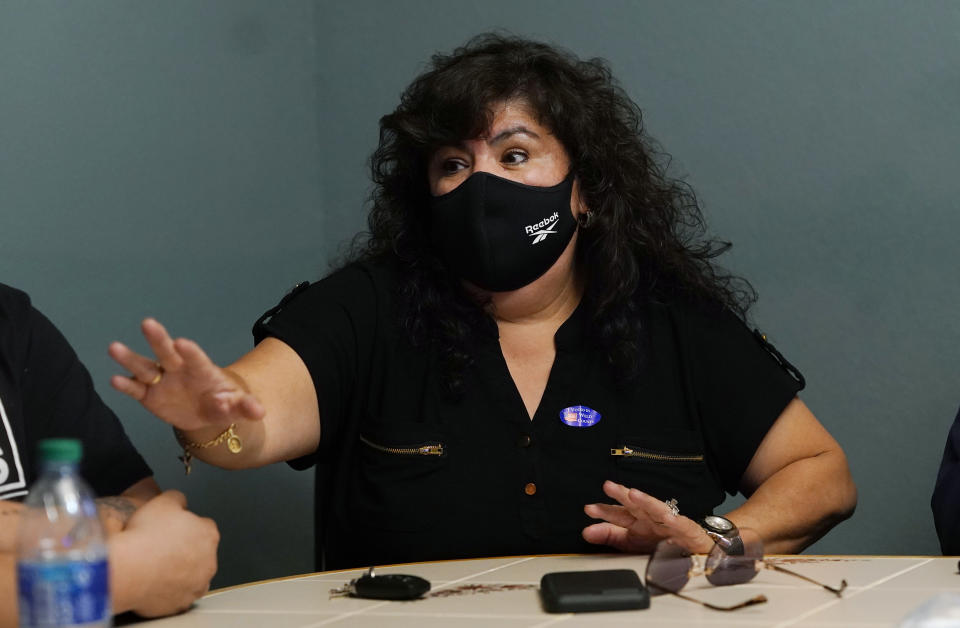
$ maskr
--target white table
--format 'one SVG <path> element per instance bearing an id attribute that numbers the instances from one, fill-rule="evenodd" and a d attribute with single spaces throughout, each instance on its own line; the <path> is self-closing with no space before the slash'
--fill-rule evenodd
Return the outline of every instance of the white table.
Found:
<path id="1" fill-rule="evenodd" d="M 845 578 L 849 585 L 842 598 L 796 578 L 764 569 L 751 583 L 729 587 L 713 587 L 701 576 L 691 581 L 683 591 L 702 600 L 726 604 L 739 602 L 762 592 L 769 602 L 731 612 L 713 611 L 671 595 L 654 596 L 648 610 L 573 614 L 550 614 L 543 611 L 536 588 L 430 597 L 412 602 L 390 602 L 329 596 L 329 590 L 363 574 L 363 570 L 318 573 L 247 584 L 210 592 L 188 614 L 142 623 L 151 628 L 310 628 L 324 626 L 350 627 L 465 628 L 528 628 L 596 626 L 602 628 L 649 626 L 708 626 L 712 627 L 779 626 L 855 627 L 896 626 L 907 613 L 940 592 L 960 592 L 957 558 L 892 556 L 780 556 L 771 558 L 796 571 L 835 587 Z M 433 593 L 468 585 L 538 585 L 542 574 L 553 571 L 631 568 L 643 577 L 647 557 L 623 555 L 578 555 L 517 557 L 423 563 L 377 568 L 377 573 L 411 573 L 430 580 Z"/>

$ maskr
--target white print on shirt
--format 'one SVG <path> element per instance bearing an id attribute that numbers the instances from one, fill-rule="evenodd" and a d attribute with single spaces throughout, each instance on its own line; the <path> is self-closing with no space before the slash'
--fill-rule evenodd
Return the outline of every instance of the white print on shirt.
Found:
<path id="1" fill-rule="evenodd" d="M 558 220 L 559 216 L 558 212 L 554 212 L 553 214 L 537 223 L 525 227 L 525 231 L 527 235 L 535 236 L 531 244 L 536 244 L 544 240 L 548 235 L 557 233 L 554 229 Z"/>
<path id="2" fill-rule="evenodd" d="M 6 413 L 2 400 L 0 398 L 0 500 L 23 496 L 27 494 L 25 478 L 21 461 L 13 433 L 12 426 Z"/>

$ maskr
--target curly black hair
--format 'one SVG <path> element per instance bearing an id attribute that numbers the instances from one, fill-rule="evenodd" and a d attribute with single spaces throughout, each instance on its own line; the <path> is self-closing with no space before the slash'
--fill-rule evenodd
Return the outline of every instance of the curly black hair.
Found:
<path id="1" fill-rule="evenodd" d="M 472 362 L 471 338 L 488 320 L 481 306 L 466 296 L 457 278 L 448 273 L 430 245 L 428 163 L 437 148 L 481 135 L 490 126 L 492 104 L 512 100 L 523 102 L 538 116 L 538 122 L 552 130 L 567 151 L 586 206 L 595 217 L 579 236 L 576 263 L 586 279 L 584 298 L 593 319 L 591 328 L 617 371 L 627 380 L 635 374 L 641 358 L 639 296 L 663 301 L 681 295 L 728 309 L 743 318 L 756 296 L 749 283 L 722 270 L 711 261 L 730 247 L 729 243 L 707 238 L 703 216 L 690 186 L 665 174 L 668 158 L 644 132 L 641 112 L 617 83 L 604 59 L 580 60 L 568 51 L 535 41 L 494 33 L 479 35 L 450 54 L 434 54 L 430 68 L 408 85 L 396 110 L 380 119 L 380 142 L 370 161 L 374 186 L 366 236 L 352 256 L 354 260 L 398 260 L 401 271 L 399 297 L 400 323 L 414 343 L 436 343 L 443 363 L 447 390 L 456 393 L 461 388 L 463 374 Z"/>

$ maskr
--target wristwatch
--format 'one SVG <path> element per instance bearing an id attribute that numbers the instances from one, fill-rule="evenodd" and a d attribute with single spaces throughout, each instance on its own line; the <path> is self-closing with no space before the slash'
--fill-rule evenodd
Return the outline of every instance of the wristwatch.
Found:
<path id="1" fill-rule="evenodd" d="M 744 555 L 744 546 L 738 529 L 734 523 L 725 517 L 714 515 L 707 515 L 701 520 L 700 524 L 708 535 L 728 555 Z"/>

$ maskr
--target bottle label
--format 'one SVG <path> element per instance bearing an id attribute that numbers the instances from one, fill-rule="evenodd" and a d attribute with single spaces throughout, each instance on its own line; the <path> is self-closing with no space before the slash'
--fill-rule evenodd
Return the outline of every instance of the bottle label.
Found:
<path id="1" fill-rule="evenodd" d="M 105 558 L 98 561 L 18 562 L 18 597 L 20 626 L 29 628 L 95 625 L 109 622 L 111 611 L 108 582 L 108 566 Z"/>

